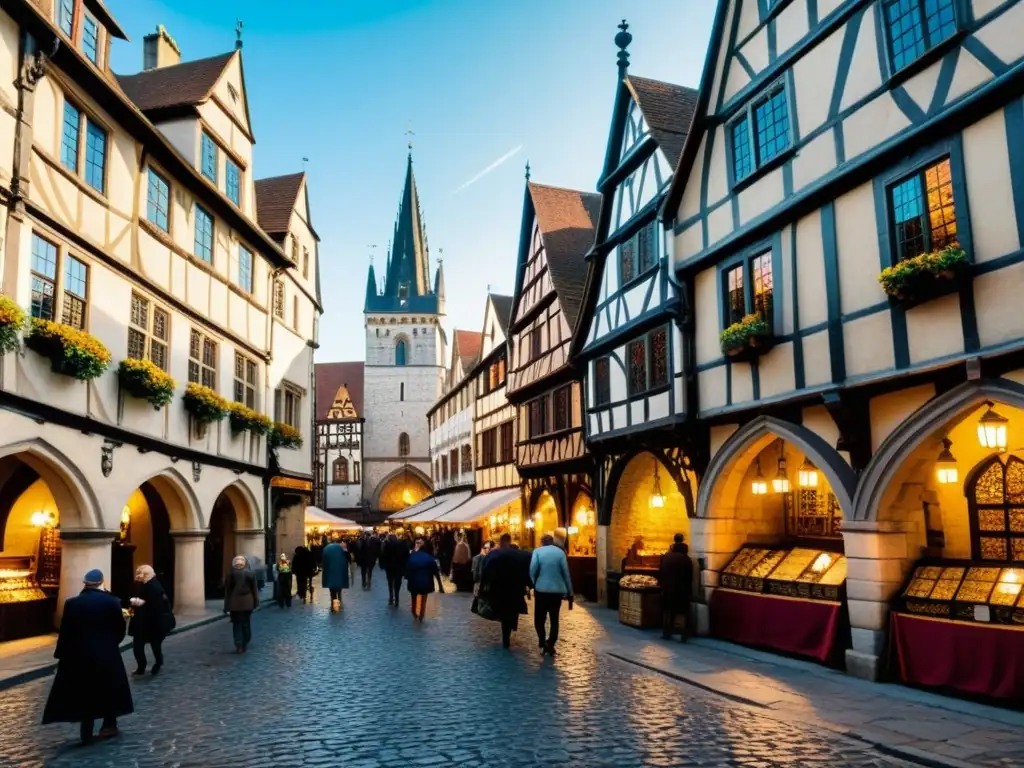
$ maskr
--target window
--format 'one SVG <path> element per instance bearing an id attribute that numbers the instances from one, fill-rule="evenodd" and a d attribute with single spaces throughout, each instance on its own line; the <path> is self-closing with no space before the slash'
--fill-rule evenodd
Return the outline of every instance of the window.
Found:
<path id="1" fill-rule="evenodd" d="M 58 23 L 61 29 L 66 35 L 70 37 L 73 31 L 74 11 L 75 0 L 59 0 L 58 15 Z"/>
<path id="2" fill-rule="evenodd" d="M 1003 562 L 1024 563 L 1024 498 L 1021 493 L 1024 481 L 1024 462 L 1015 456 L 1010 456 L 1004 465 L 998 456 L 992 456 L 977 471 L 967 493 L 973 559 Z"/>
<path id="3" fill-rule="evenodd" d="M 237 281 L 240 288 L 249 293 L 253 291 L 253 256 L 252 252 L 240 244 L 239 247 L 238 270 L 238 276 Z"/>
<path id="4" fill-rule="evenodd" d="M 86 264 L 73 256 L 67 255 L 65 259 L 64 272 L 64 291 L 62 313 L 62 323 L 80 329 L 85 329 L 86 323 L 87 289 L 87 279 L 88 269 Z"/>
<path id="5" fill-rule="evenodd" d="M 209 337 L 196 329 L 192 329 L 190 339 L 189 366 L 189 382 L 200 384 L 216 390 L 217 358 L 217 343 Z"/>
<path id="6" fill-rule="evenodd" d="M 405 340 L 400 339 L 396 342 L 395 349 L 395 366 L 405 366 L 407 363 L 407 344 Z"/>
<path id="7" fill-rule="evenodd" d="M 957 241 L 957 225 L 950 162 L 947 158 L 896 183 L 889 189 L 889 204 L 894 233 L 895 261 L 901 261 L 924 253 L 939 250 Z"/>
<path id="8" fill-rule="evenodd" d="M 650 365 L 649 385 L 650 389 L 669 385 L 668 331 L 668 327 L 662 327 L 651 332 L 648 337 L 648 342 Z"/>
<path id="9" fill-rule="evenodd" d="M 302 269 L 303 277 L 308 279 L 309 275 L 310 259 L 310 254 L 308 249 L 304 247 L 303 250 L 303 258 Z"/>
<path id="10" fill-rule="evenodd" d="M 278 279 L 274 281 L 273 298 L 273 312 L 274 316 L 280 319 L 284 320 L 285 287 L 282 280 Z"/>
<path id="11" fill-rule="evenodd" d="M 399 437 L 398 448 L 399 456 L 404 457 L 408 456 L 410 452 L 410 439 L 408 433 L 402 432 Z"/>
<path id="12" fill-rule="evenodd" d="M 627 350 L 629 373 L 629 395 L 635 395 L 647 390 L 647 380 L 646 339 L 642 338 L 629 343 Z"/>
<path id="13" fill-rule="evenodd" d="M 297 238 L 295 235 L 291 235 L 291 259 L 293 263 L 298 264 L 299 247 L 299 243 Z"/>
<path id="14" fill-rule="evenodd" d="M 630 397 L 669 385 L 668 338 L 668 325 L 653 330 L 641 338 L 633 341 L 627 347 L 629 362 L 628 388 Z"/>
<path id="15" fill-rule="evenodd" d="M 542 324 L 537 326 L 530 331 L 530 360 L 534 360 L 540 357 L 543 351 L 543 334 L 545 326 Z"/>
<path id="16" fill-rule="evenodd" d="M 296 295 L 293 296 L 293 315 L 292 326 L 294 330 L 298 331 L 300 324 L 300 306 L 299 297 Z"/>
<path id="17" fill-rule="evenodd" d="M 463 474 L 469 474 L 473 472 L 472 449 L 468 444 L 461 447 L 461 470 Z"/>
<path id="18" fill-rule="evenodd" d="M 349 467 L 347 459 L 340 456 L 333 461 L 333 484 L 349 484 Z"/>
<path id="19" fill-rule="evenodd" d="M 594 405 L 599 406 L 606 405 L 611 401 L 610 386 L 610 357 L 602 357 L 594 360 Z"/>
<path id="20" fill-rule="evenodd" d="M 105 131 L 90 119 L 85 118 L 86 132 L 85 181 L 96 190 L 102 193 L 105 187 L 105 168 L 107 136 Z"/>
<path id="21" fill-rule="evenodd" d="M 894 72 L 903 68 L 943 41 L 951 37 L 958 30 L 955 9 L 955 0 L 884 0 L 884 21 L 888 42 L 891 68 Z"/>
<path id="22" fill-rule="evenodd" d="M 169 232 L 169 214 L 170 210 L 169 193 L 169 184 L 167 180 L 151 168 L 148 169 L 147 214 L 147 219 L 165 232 Z"/>
<path id="23" fill-rule="evenodd" d="M 77 173 L 78 169 L 79 139 L 80 133 L 81 112 L 70 101 L 65 101 L 62 133 L 61 162 L 70 171 Z"/>
<path id="24" fill-rule="evenodd" d="M 256 393 L 258 378 L 258 366 L 256 362 L 236 351 L 235 356 L 234 379 L 234 401 L 245 405 L 250 408 L 256 409 Z"/>
<path id="25" fill-rule="evenodd" d="M 136 359 L 148 359 L 162 369 L 167 370 L 168 364 L 168 348 L 170 324 L 169 314 L 163 309 L 152 305 L 149 299 L 133 292 L 131 299 L 130 324 L 128 331 L 128 357 Z"/>
<path id="26" fill-rule="evenodd" d="M 570 413 L 570 385 L 562 387 L 554 392 L 553 397 L 553 430 L 557 431 L 568 429 L 571 424 Z"/>
<path id="27" fill-rule="evenodd" d="M 226 170 L 225 191 L 227 196 L 236 206 L 240 206 L 240 168 L 230 159 L 226 159 L 225 164 Z"/>
<path id="28" fill-rule="evenodd" d="M 400 384 L 400 401 L 404 401 L 404 382 L 403 382 L 401 383 Z"/>
<path id="29" fill-rule="evenodd" d="M 657 259 L 656 235 L 655 222 L 651 222 L 638 231 L 632 238 L 619 246 L 620 271 L 620 283 L 624 284 L 655 266 Z"/>
<path id="30" fill-rule="evenodd" d="M 90 15 L 87 12 L 84 17 L 82 37 L 82 49 L 88 59 L 95 64 L 99 64 L 99 27 L 95 19 Z"/>
<path id="31" fill-rule="evenodd" d="M 450 451 L 449 464 L 451 471 L 451 475 L 453 480 L 459 476 L 459 453 L 457 448 Z"/>
<path id="32" fill-rule="evenodd" d="M 442 474 L 442 478 L 445 483 L 449 480 L 449 471 L 448 456 L 444 455 L 441 459 Z"/>
<path id="33" fill-rule="evenodd" d="M 214 219 L 211 214 L 196 203 L 195 208 L 195 239 L 194 252 L 197 257 L 208 264 L 213 264 Z"/>
<path id="34" fill-rule="evenodd" d="M 494 427 L 485 431 L 482 436 L 482 461 L 481 466 L 486 467 L 492 466 L 498 463 L 497 452 L 497 448 L 498 428 Z"/>
<path id="35" fill-rule="evenodd" d="M 212 138 L 204 131 L 201 135 L 201 174 L 207 178 L 215 184 L 217 183 L 218 157 L 218 149 Z"/>
<path id="36" fill-rule="evenodd" d="M 725 294 L 723 323 L 726 327 L 740 321 L 746 314 L 758 314 L 772 327 L 774 318 L 772 253 L 766 252 L 748 259 L 728 269 L 724 274 L 723 290 Z"/>
<path id="37" fill-rule="evenodd" d="M 58 256 L 56 245 L 33 233 L 32 240 L 32 259 L 31 276 L 32 280 L 31 301 L 31 317 L 52 321 L 55 317 L 57 262 Z"/>
<path id="38" fill-rule="evenodd" d="M 544 395 L 528 403 L 529 429 L 530 438 L 546 434 L 549 431 L 548 426 L 548 408 L 550 397 L 549 395 Z"/>
<path id="39" fill-rule="evenodd" d="M 513 421 L 501 423 L 500 428 L 501 454 L 501 461 L 505 463 L 514 461 L 513 450 Z"/>
<path id="40" fill-rule="evenodd" d="M 829 489 L 820 487 L 815 489 L 807 489 L 799 488 L 783 496 L 785 514 L 786 534 L 794 537 L 833 538 L 842 539 L 842 511 L 837 498 Z"/>
<path id="41" fill-rule="evenodd" d="M 747 105 L 741 116 L 730 126 L 733 175 L 733 183 L 739 182 L 784 152 L 790 145 L 790 121 L 787 91 L 784 82 L 777 82 L 764 94 Z"/>
<path id="42" fill-rule="evenodd" d="M 296 428 L 300 428 L 302 395 L 298 388 L 286 384 L 275 392 L 275 418 L 280 421 Z"/>

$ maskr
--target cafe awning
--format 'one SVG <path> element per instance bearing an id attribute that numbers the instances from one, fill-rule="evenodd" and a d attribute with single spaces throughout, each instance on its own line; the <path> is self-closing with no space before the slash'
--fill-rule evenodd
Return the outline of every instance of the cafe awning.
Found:
<path id="1" fill-rule="evenodd" d="M 305 510 L 305 525 L 311 525 L 326 526 L 334 530 L 355 529 L 362 529 L 361 525 L 349 519 L 334 515 L 314 506 L 307 506 Z"/>
<path id="2" fill-rule="evenodd" d="M 517 500 L 520 496 L 520 490 L 516 487 L 477 494 L 463 504 L 451 510 L 442 518 L 434 521 L 446 524 L 468 524 L 477 522 L 486 518 L 496 510 Z"/>
<path id="3" fill-rule="evenodd" d="M 402 523 L 424 523 L 435 522 L 471 498 L 472 492 L 468 490 L 463 490 L 433 496 L 427 501 L 434 501 L 429 505 L 422 508 L 414 514 L 402 519 Z"/>

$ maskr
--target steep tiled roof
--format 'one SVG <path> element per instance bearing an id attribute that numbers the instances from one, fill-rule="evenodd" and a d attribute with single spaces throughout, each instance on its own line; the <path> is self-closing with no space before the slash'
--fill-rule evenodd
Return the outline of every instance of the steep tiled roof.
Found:
<path id="1" fill-rule="evenodd" d="M 583 294 L 588 268 L 585 256 L 593 244 L 595 234 L 594 230 L 600 210 L 601 195 L 537 184 L 530 182 L 529 187 L 539 229 L 543 239 L 548 267 L 554 287 L 570 328 L 575 326 Z"/>
<path id="2" fill-rule="evenodd" d="M 496 294 L 490 294 L 490 298 L 495 308 L 495 315 L 503 333 L 507 335 L 509 322 L 510 322 L 513 300 L 513 296 L 508 296 Z"/>
<path id="3" fill-rule="evenodd" d="M 316 420 L 325 420 L 339 390 L 343 385 L 347 388 L 350 399 L 360 417 L 365 415 L 363 411 L 364 379 L 364 364 L 361 360 L 353 362 L 321 363 L 315 365 L 316 400 Z"/>
<path id="4" fill-rule="evenodd" d="M 481 347 L 482 337 L 481 333 L 476 331 L 456 330 L 455 334 L 457 347 L 463 370 L 464 373 L 468 373 L 475 365 L 479 358 Z"/>
<path id="5" fill-rule="evenodd" d="M 291 215 L 295 206 L 305 173 L 298 173 L 256 180 L 254 184 L 257 219 L 260 227 L 269 234 L 276 235 L 288 232 Z"/>
<path id="6" fill-rule="evenodd" d="M 235 52 L 144 71 L 134 75 L 117 75 L 117 81 L 123 91 L 140 110 L 145 112 L 200 104 L 206 100 Z"/>
<path id="7" fill-rule="evenodd" d="M 698 94 L 696 90 L 660 81 L 629 75 L 626 79 L 626 84 L 642 112 L 653 136 L 673 168 L 677 163 L 696 110 Z"/>

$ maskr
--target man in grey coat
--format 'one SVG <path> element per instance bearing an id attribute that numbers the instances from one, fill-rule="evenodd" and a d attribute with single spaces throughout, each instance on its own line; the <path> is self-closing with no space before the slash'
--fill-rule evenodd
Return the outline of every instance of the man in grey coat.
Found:
<path id="1" fill-rule="evenodd" d="M 545 534 L 541 540 L 542 546 L 533 551 L 530 566 L 530 579 L 535 590 L 534 603 L 535 614 L 534 619 L 540 647 L 548 654 L 554 656 L 559 630 L 559 616 L 562 599 L 568 599 L 570 611 L 573 605 L 573 592 L 567 558 L 564 549 L 554 544 L 554 537 L 550 534 Z M 545 638 L 545 623 L 550 616 L 550 634 Z"/>

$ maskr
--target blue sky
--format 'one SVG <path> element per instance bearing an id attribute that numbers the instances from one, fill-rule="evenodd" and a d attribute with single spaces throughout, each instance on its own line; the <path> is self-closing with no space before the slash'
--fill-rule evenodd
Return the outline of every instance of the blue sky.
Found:
<path id="1" fill-rule="evenodd" d="M 408 124 L 413 123 L 414 165 L 434 268 L 443 248 L 448 310 L 446 328 L 480 329 L 487 289 L 511 294 L 523 195 L 523 168 L 529 159 L 534 181 L 593 191 L 603 158 L 615 86 L 615 26 L 626 17 L 633 35 L 630 72 L 694 87 L 698 86 L 715 3 L 711 0 L 366 0 L 108 0 L 108 5 L 133 41 L 116 41 L 111 63 L 118 74 L 139 71 L 142 60 L 142 37 L 162 22 L 176 39 L 186 59 L 202 58 L 232 49 L 236 17 L 243 19 L 245 76 L 256 139 L 254 164 L 258 178 L 297 171 L 307 156 L 313 223 L 321 238 L 321 279 L 325 309 L 317 362 L 363 359 L 364 347 L 362 311 L 369 254 L 382 265 L 393 228 L 404 175 Z M 462 186 L 503 157 L 505 161 L 466 187 Z"/>

